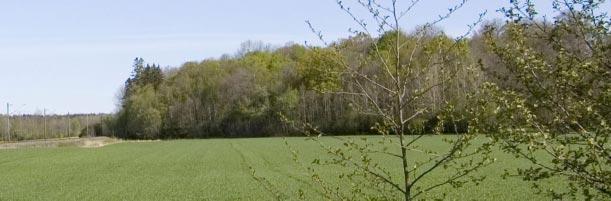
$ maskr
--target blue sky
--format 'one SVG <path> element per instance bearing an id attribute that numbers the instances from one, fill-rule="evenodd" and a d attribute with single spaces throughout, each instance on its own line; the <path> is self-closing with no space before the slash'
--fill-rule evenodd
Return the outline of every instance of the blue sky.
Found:
<path id="1" fill-rule="evenodd" d="M 339 10 L 334 0 L 223 0 L 97 0 L 1 0 L 0 5 L 0 102 L 3 109 L 7 101 L 11 103 L 15 114 L 40 112 L 44 108 L 53 113 L 111 112 L 115 110 L 117 92 L 130 73 L 133 58 L 142 57 L 148 62 L 157 63 L 163 66 L 178 66 L 187 61 L 196 61 L 212 57 L 217 57 L 225 53 L 232 54 L 238 49 L 241 42 L 248 40 L 259 40 L 276 45 L 281 45 L 287 42 L 316 42 L 316 36 L 310 32 L 304 21 L 309 20 L 331 40 L 349 35 L 348 28 L 355 27 L 349 17 Z M 471 23 L 481 11 L 488 10 L 488 19 L 500 16 L 494 11 L 508 1 L 472 0 L 450 20 L 440 25 L 449 33 L 455 35 L 466 31 L 466 25 Z M 456 0 L 424 0 L 403 23 L 406 28 L 434 19 Z M 544 5 L 549 5 L 549 1 L 542 1 Z"/>

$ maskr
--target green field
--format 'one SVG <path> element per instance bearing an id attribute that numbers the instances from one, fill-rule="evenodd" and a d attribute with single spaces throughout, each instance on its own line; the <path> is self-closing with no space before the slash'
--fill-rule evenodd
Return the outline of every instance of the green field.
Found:
<path id="1" fill-rule="evenodd" d="M 311 178 L 292 160 L 283 138 L 261 138 L 259 139 L 225 139 L 140 142 L 126 142 L 98 148 L 80 148 L 72 147 L 0 150 L 0 200 L 272 200 L 273 196 L 252 177 L 248 167 L 254 167 L 258 175 L 266 178 L 281 191 L 289 195 L 296 195 L 299 188 L 307 192 L 308 200 L 319 200 L 318 189 L 312 185 Z M 458 190 L 448 188 L 439 190 L 450 193 L 450 199 L 461 200 L 542 200 L 538 196 L 533 194 L 530 184 L 515 178 L 504 180 L 500 178 L 505 167 L 523 166 L 524 163 L 497 151 L 498 162 L 476 173 L 488 175 L 488 179 L 478 186 L 470 185 Z M 304 161 L 318 156 L 324 156 L 317 145 L 302 138 L 289 138 L 288 142 L 303 155 Z M 342 183 L 335 176 L 338 169 L 331 167 L 322 168 L 322 175 L 326 175 L 334 182 Z M 425 146 L 444 146 L 439 137 L 427 137 L 421 143 Z M 435 172 L 430 180 L 443 178 L 443 172 Z M 324 138 L 327 143 L 334 143 L 332 138 Z M 560 182 L 554 182 L 553 186 L 558 186 Z"/>

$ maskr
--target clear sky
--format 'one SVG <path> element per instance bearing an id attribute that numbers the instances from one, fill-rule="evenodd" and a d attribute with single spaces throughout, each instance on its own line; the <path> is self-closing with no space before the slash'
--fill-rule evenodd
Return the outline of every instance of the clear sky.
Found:
<path id="1" fill-rule="evenodd" d="M 240 43 L 247 40 L 258 40 L 277 45 L 293 42 L 317 42 L 315 35 L 310 32 L 304 21 L 309 20 L 331 40 L 349 35 L 348 28 L 355 26 L 337 6 L 334 0 L 132 0 L 1 0 L 0 5 L 0 102 L 3 113 L 6 103 L 11 102 L 14 114 L 41 112 L 45 108 L 51 113 L 114 112 L 117 100 L 116 95 L 125 80 L 130 74 L 132 61 L 136 57 L 143 57 L 145 61 L 175 67 L 187 61 L 198 61 L 206 58 L 217 57 L 225 53 L 233 54 L 239 47 Z M 488 10 L 488 19 L 500 16 L 495 10 L 509 1 L 481 0 L 471 0 L 455 17 L 441 25 L 448 33 L 456 35 L 465 31 L 467 26 L 484 10 Z M 408 28 L 432 19 L 446 11 L 454 0 L 424 0 L 402 23 Z M 549 7 L 548 0 L 541 4 Z"/>

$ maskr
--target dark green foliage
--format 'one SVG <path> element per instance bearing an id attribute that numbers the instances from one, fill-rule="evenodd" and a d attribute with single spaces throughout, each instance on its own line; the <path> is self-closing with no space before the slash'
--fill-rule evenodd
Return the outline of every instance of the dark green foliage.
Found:
<path id="1" fill-rule="evenodd" d="M 157 65 L 153 65 L 147 64 L 144 67 L 144 60 L 141 58 L 136 58 L 133 65 L 134 69 L 130 78 L 126 79 L 125 86 L 124 98 L 129 96 L 133 91 L 135 87 L 139 86 L 152 85 L 156 90 L 163 81 L 163 76 L 160 67 Z"/>
<path id="2" fill-rule="evenodd" d="M 433 117 L 429 119 L 424 123 L 423 128 L 425 133 L 436 133 L 435 129 L 437 129 L 441 126 L 441 132 L 444 133 L 453 133 L 457 134 L 466 133 L 469 131 L 469 121 L 465 119 L 457 120 L 447 119 L 441 120 L 437 117 Z"/>

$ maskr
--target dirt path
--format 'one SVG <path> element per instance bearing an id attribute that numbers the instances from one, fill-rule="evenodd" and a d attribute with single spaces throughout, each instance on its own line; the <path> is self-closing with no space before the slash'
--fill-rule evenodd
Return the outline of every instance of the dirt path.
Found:
<path id="1" fill-rule="evenodd" d="M 6 142 L 0 143 L 0 149 L 7 149 L 30 148 L 42 148 L 65 147 L 74 147 L 93 148 L 102 147 L 111 144 L 120 143 L 121 141 L 117 139 L 105 137 L 93 137 L 91 138 L 68 138 L 56 139 L 38 140 L 34 140 L 15 142 Z"/>

